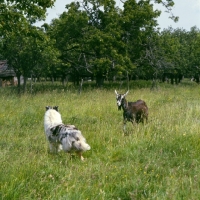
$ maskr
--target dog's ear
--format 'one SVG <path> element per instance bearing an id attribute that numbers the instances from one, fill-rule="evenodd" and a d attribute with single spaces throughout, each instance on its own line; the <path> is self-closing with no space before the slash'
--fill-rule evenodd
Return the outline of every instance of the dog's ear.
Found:
<path id="1" fill-rule="evenodd" d="M 57 111 L 58 111 L 58 106 L 54 106 L 53 109 Z"/>
<path id="2" fill-rule="evenodd" d="M 52 108 L 51 106 L 46 106 L 46 111 Z"/>

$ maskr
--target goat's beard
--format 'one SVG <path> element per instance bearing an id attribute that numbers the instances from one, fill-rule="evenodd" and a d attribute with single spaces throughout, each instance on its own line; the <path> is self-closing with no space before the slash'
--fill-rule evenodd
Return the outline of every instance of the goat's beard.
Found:
<path id="1" fill-rule="evenodd" d="M 118 106 L 118 110 L 121 110 L 121 106 Z"/>

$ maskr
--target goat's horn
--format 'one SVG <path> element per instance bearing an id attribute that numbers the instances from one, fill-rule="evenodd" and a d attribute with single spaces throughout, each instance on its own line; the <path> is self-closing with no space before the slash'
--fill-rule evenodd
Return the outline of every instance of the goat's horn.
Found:
<path id="1" fill-rule="evenodd" d="M 128 94 L 129 90 L 123 95 L 126 96 Z"/>
<path id="2" fill-rule="evenodd" d="M 115 94 L 118 95 L 117 91 L 115 89 Z"/>

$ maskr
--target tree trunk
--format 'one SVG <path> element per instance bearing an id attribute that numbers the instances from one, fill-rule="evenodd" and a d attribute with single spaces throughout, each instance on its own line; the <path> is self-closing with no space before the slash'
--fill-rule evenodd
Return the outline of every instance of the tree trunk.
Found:
<path id="1" fill-rule="evenodd" d="M 65 88 L 66 84 L 66 76 L 64 74 L 62 77 L 62 84 Z"/>
<path id="2" fill-rule="evenodd" d="M 98 88 L 101 88 L 103 86 L 104 82 L 104 76 L 101 74 L 100 74 L 96 76 L 96 84 Z"/>
<path id="3" fill-rule="evenodd" d="M 25 93 L 27 90 L 27 77 L 24 77 L 23 89 L 23 93 Z"/>
<path id="4" fill-rule="evenodd" d="M 20 89 L 21 86 L 21 78 L 20 80 L 21 75 L 19 74 L 17 74 L 17 78 L 18 84 L 17 83 L 18 90 L 18 94 L 22 93 L 21 92 L 21 89 L 20 91 L 21 88 Z"/>
<path id="5" fill-rule="evenodd" d="M 52 75 L 51 79 L 53 85 L 54 83 L 54 77 Z"/>
<path id="6" fill-rule="evenodd" d="M 83 79 L 82 77 L 79 88 L 79 93 L 80 95 L 82 91 Z"/>

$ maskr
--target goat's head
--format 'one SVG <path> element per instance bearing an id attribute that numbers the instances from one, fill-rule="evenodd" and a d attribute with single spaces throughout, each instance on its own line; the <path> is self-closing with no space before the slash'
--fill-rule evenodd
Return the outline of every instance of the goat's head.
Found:
<path id="1" fill-rule="evenodd" d="M 122 105 L 125 99 L 125 97 L 128 93 L 130 91 L 128 91 L 124 94 L 118 94 L 116 90 L 115 89 L 116 98 L 117 102 L 118 110 L 121 110 Z"/>

